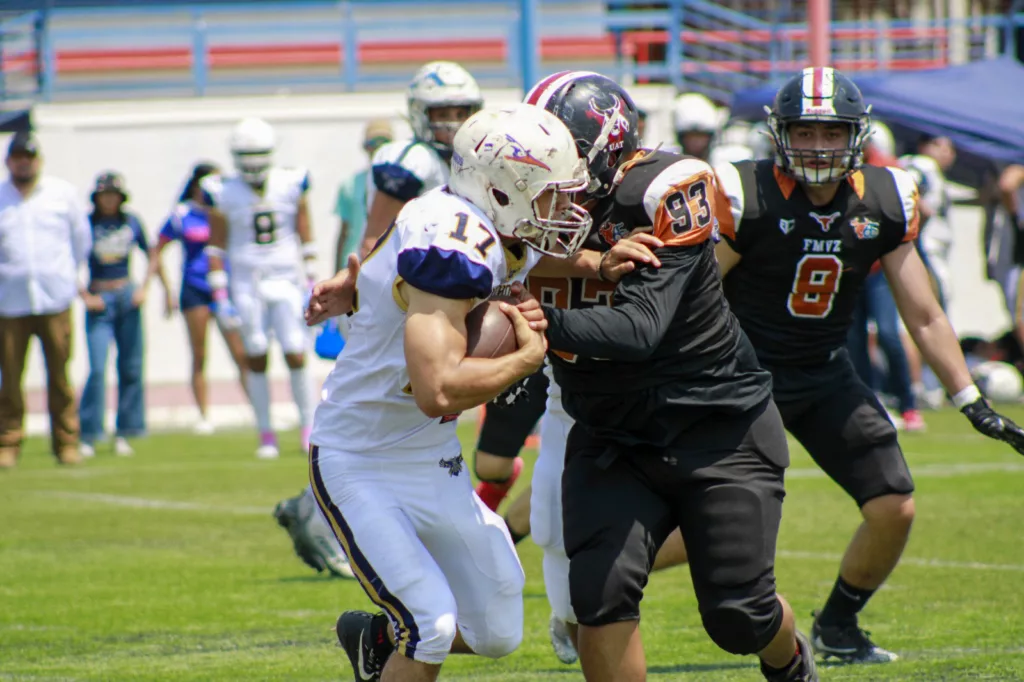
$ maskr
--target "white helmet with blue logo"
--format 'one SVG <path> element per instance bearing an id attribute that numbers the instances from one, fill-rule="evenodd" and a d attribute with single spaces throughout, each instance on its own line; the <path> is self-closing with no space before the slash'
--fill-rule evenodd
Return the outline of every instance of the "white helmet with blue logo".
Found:
<path id="1" fill-rule="evenodd" d="M 586 211 L 572 201 L 573 196 L 588 187 L 589 177 L 585 161 L 579 157 L 574 139 L 566 126 L 550 112 L 530 104 L 520 104 L 501 110 L 483 110 L 467 120 L 455 136 L 449 189 L 478 207 L 492 222 L 499 234 L 524 241 L 539 252 L 556 257 L 569 257 L 579 249 L 590 230 L 592 219 Z"/>
<path id="2" fill-rule="evenodd" d="M 410 124 L 417 139 L 432 145 L 446 158 L 451 156 L 452 143 L 438 141 L 436 132 L 447 129 L 453 136 L 462 122 L 430 122 L 429 109 L 444 107 L 469 107 L 467 118 L 482 108 L 483 101 L 479 87 L 472 75 L 457 63 L 445 61 L 435 61 L 425 65 L 418 70 L 408 88 L 407 99 Z"/>

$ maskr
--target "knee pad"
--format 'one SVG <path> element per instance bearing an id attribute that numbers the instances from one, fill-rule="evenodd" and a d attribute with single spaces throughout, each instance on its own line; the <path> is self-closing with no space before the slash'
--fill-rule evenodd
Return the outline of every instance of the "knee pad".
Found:
<path id="1" fill-rule="evenodd" d="M 704 627 L 711 639 L 722 649 L 732 654 L 739 655 L 755 654 L 765 648 L 777 634 L 782 624 L 782 607 L 772 588 L 769 594 L 753 597 L 745 597 L 720 601 L 709 607 L 701 607 L 701 614 Z"/>
<path id="2" fill-rule="evenodd" d="M 522 641 L 522 629 L 517 632 L 509 635 L 499 636 L 492 634 L 477 641 L 467 643 L 476 655 L 494 659 L 501 658 L 512 653 L 518 648 Z"/>
<path id="3" fill-rule="evenodd" d="M 577 554 L 570 561 L 569 581 L 570 603 L 580 625 L 599 626 L 631 619 L 639 619 L 639 606 L 647 580 L 646 561 L 631 561 L 628 556 L 621 555 L 612 562 L 600 558 L 601 552 L 584 551 Z"/>
<path id="4" fill-rule="evenodd" d="M 406 655 L 413 660 L 431 664 L 442 664 L 449 654 L 457 632 L 455 612 L 448 612 L 432 620 L 427 627 L 418 627 L 418 638 L 414 641 L 409 641 L 406 647 Z M 396 626 L 396 633 L 400 641 L 401 635 Z"/>

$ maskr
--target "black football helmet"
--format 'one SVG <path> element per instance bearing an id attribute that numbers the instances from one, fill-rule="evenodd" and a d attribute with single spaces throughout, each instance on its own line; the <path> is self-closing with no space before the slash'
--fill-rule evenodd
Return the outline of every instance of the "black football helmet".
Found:
<path id="1" fill-rule="evenodd" d="M 566 71 L 554 74 L 542 80 L 531 89 L 524 101 L 548 110 L 563 122 L 574 137 L 580 157 L 586 161 L 590 177 L 590 183 L 585 193 L 585 199 L 602 198 L 612 192 L 617 169 L 633 156 L 640 146 L 638 127 L 638 109 L 626 91 L 614 81 L 595 72 L 579 71 Z"/>
<path id="2" fill-rule="evenodd" d="M 870 129 L 870 106 L 866 105 L 859 89 L 851 79 L 830 67 L 808 67 L 785 83 L 778 91 L 772 108 L 765 107 L 768 117 L 768 124 L 776 152 L 776 163 L 782 171 L 808 184 L 824 184 L 839 181 L 859 168 L 863 162 L 864 148 Z M 794 148 L 789 131 L 791 124 L 806 122 L 844 123 L 849 126 L 848 144 L 841 148 Z"/>

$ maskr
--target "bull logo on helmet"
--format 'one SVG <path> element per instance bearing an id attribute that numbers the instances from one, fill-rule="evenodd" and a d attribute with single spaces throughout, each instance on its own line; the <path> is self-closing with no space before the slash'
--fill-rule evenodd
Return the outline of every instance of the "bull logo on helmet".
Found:
<path id="1" fill-rule="evenodd" d="M 585 113 L 586 117 L 595 121 L 604 129 L 608 128 L 608 139 L 607 148 L 612 151 L 620 150 L 624 143 L 625 134 L 630 131 L 630 123 L 625 111 L 625 106 L 622 100 L 616 95 L 611 95 L 613 102 L 611 106 L 603 107 L 597 102 L 597 98 L 590 98 L 588 109 Z"/>

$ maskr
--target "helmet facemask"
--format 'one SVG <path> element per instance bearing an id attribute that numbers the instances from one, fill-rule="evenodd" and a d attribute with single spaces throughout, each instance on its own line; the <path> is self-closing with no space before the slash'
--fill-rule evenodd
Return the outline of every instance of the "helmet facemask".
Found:
<path id="1" fill-rule="evenodd" d="M 453 149 L 454 136 L 465 121 L 482 108 L 481 103 L 474 101 L 433 105 L 423 108 L 421 129 L 426 131 L 422 136 L 418 135 L 422 140 L 430 144 L 446 161 L 450 161 Z M 465 116 L 461 120 L 451 121 L 431 121 L 431 113 L 434 109 L 461 108 L 466 110 Z"/>
<path id="2" fill-rule="evenodd" d="M 548 182 L 531 198 L 532 217 L 521 218 L 515 222 L 512 231 L 513 236 L 523 241 L 539 252 L 555 258 L 568 258 L 577 252 L 586 238 L 592 225 L 592 218 L 588 212 L 573 201 L 574 196 L 589 185 L 586 173 L 581 165 L 578 180 Z M 494 199 L 499 200 L 497 193 Z"/>
<path id="3" fill-rule="evenodd" d="M 265 183 L 271 164 L 272 153 L 268 151 L 234 151 L 233 156 L 236 169 L 244 181 L 253 186 L 261 186 Z"/>
<path id="4" fill-rule="evenodd" d="M 483 108 L 483 100 L 477 83 L 467 71 L 456 63 L 440 61 L 428 63 L 418 70 L 407 92 L 409 121 L 416 139 L 429 144 L 447 161 L 451 160 L 454 136 L 464 121 Z M 463 121 L 431 122 L 430 110 L 449 107 L 465 107 L 469 110 Z M 438 140 L 437 133 L 442 131 L 449 133 L 447 143 Z"/>

